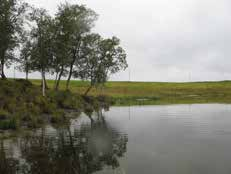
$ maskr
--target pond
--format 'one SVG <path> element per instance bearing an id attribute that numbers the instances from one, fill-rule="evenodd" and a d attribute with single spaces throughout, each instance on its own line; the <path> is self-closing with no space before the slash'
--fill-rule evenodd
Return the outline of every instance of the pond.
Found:
<path id="1" fill-rule="evenodd" d="M 0 141 L 0 174 L 24 174 L 28 173 L 37 174 L 89 174 L 93 173 L 100 174 L 182 174 L 231 174 L 231 105 L 215 104 L 195 104 L 193 105 L 175 105 L 143 106 L 121 107 L 111 107 L 109 112 L 100 111 L 90 116 L 83 115 L 71 121 L 70 125 L 59 127 L 48 126 L 34 131 L 25 135 L 21 135 L 17 137 Z"/>

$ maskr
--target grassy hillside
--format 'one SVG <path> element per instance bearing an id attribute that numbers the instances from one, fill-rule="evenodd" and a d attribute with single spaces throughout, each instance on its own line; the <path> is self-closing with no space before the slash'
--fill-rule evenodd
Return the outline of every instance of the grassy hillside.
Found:
<path id="1" fill-rule="evenodd" d="M 99 95 L 101 94 L 113 97 L 117 104 L 153 104 L 186 103 L 231 103 L 231 81 L 224 81 L 220 82 L 204 82 L 182 83 L 175 83 L 153 82 L 107 82 L 104 89 L 93 89 L 89 95 Z M 88 82 L 76 81 L 71 81 L 70 88 L 72 92 L 81 94 L 85 91 L 88 86 Z M 55 82 L 49 79 L 47 82 L 49 87 L 53 88 Z M 32 80 L 33 84 L 40 85 L 40 80 Z M 61 89 L 65 89 L 65 81 L 61 81 Z"/>

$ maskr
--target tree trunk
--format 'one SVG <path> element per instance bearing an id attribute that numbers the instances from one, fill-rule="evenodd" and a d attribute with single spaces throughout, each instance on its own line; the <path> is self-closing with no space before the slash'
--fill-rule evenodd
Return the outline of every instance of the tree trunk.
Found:
<path id="1" fill-rule="evenodd" d="M 54 90 L 56 88 L 58 76 L 58 72 L 56 72 L 55 80 L 54 85 Z"/>
<path id="2" fill-rule="evenodd" d="M 26 72 L 26 80 L 28 80 L 28 74 L 29 74 L 27 70 Z"/>
<path id="3" fill-rule="evenodd" d="M 70 65 L 70 69 L 67 81 L 66 86 L 66 90 L 70 89 L 69 88 L 70 80 L 72 76 L 73 71 L 73 67 L 76 60 L 76 55 L 79 51 L 79 47 L 81 42 L 79 42 L 78 46 L 78 50 L 77 52 L 75 48 L 73 51 L 72 61 Z"/>
<path id="4" fill-rule="evenodd" d="M 4 61 L 1 61 L 1 77 L 2 79 L 6 79 L 6 77 L 4 71 Z"/>
<path id="5" fill-rule="evenodd" d="M 45 89 L 49 89 L 46 81 L 45 71 L 44 74 L 44 79 Z M 43 86 L 43 81 L 42 79 L 41 86 L 42 88 Z"/>
<path id="6" fill-rule="evenodd" d="M 89 93 L 93 86 L 92 85 L 90 86 L 89 87 L 84 94 L 85 97 L 88 93 Z"/>
<path id="7" fill-rule="evenodd" d="M 56 85 L 55 90 L 58 90 L 59 88 L 59 84 L 64 70 L 64 66 L 62 66 L 58 79 Z"/>
<path id="8" fill-rule="evenodd" d="M 45 73 L 44 71 L 44 75 L 45 87 L 47 89 L 49 89 L 47 83 Z"/>
<path id="9" fill-rule="evenodd" d="M 70 89 L 69 88 L 70 80 L 72 76 L 73 69 L 74 61 L 73 61 L 70 67 L 70 69 L 68 77 L 66 84 L 66 90 Z"/>
<path id="10" fill-rule="evenodd" d="M 45 75 L 43 71 L 41 72 L 42 78 L 42 94 L 45 98 L 45 88 L 46 90 L 45 83 Z"/>

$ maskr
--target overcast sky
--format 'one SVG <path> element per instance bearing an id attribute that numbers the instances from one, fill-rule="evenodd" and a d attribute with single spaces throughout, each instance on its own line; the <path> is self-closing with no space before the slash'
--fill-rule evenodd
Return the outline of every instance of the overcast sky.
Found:
<path id="1" fill-rule="evenodd" d="M 103 37 L 110 37 L 114 35 L 121 39 L 121 43 L 128 55 L 127 59 L 129 66 L 128 70 L 111 78 L 111 80 L 128 80 L 130 71 L 132 81 L 195 81 L 231 79 L 231 0 L 77 0 L 71 0 L 67 2 L 83 4 L 99 13 L 99 18 L 93 31 L 100 33 Z M 25 0 L 38 7 L 46 8 L 51 14 L 55 13 L 57 5 L 65 0 Z M 7 75 L 13 76 L 13 71 L 9 69 Z M 39 74 L 34 74 L 30 77 L 39 77 Z M 16 77 L 24 75 L 17 72 Z"/>

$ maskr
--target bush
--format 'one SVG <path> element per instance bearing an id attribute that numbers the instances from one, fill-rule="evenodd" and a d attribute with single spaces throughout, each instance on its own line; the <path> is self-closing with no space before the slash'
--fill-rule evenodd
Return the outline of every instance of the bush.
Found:
<path id="1" fill-rule="evenodd" d="M 46 98 L 42 96 L 37 96 L 35 97 L 34 106 L 38 106 L 40 110 L 41 113 L 51 114 L 53 111 L 54 110 L 56 110 L 57 109 L 56 104 L 50 101 Z"/>
<path id="2" fill-rule="evenodd" d="M 9 112 L 2 109 L 0 109 L 0 120 L 4 120 L 8 118 L 9 116 Z"/>
<path id="3" fill-rule="evenodd" d="M 14 113 L 16 110 L 17 109 L 17 105 L 18 101 L 17 102 L 16 98 L 7 98 L 5 101 L 5 102 L 3 106 L 4 109 L 11 113 Z M 19 104 L 22 105 L 22 103 Z"/>
<path id="4" fill-rule="evenodd" d="M 51 101 L 57 104 L 57 107 L 65 109 L 79 109 L 83 107 L 82 103 L 82 98 L 78 95 L 72 93 L 68 91 L 54 91 L 50 93 L 48 97 L 49 97 Z"/>
<path id="5" fill-rule="evenodd" d="M 11 118 L 13 119 L 4 120 L 0 121 L 0 129 L 4 130 L 11 129 L 18 129 L 19 127 L 19 120 L 15 118 Z"/>
<path id="6" fill-rule="evenodd" d="M 21 79 L 16 79 L 15 81 L 25 88 L 32 87 L 33 85 L 29 80 Z"/>
<path id="7" fill-rule="evenodd" d="M 53 113 L 51 116 L 50 122 L 53 123 L 60 123 L 65 121 L 65 114 L 62 110 L 58 110 L 54 112 Z"/>
<path id="8" fill-rule="evenodd" d="M 93 106 L 88 103 L 85 103 L 84 112 L 87 116 L 91 116 L 94 111 L 94 110 Z"/>

